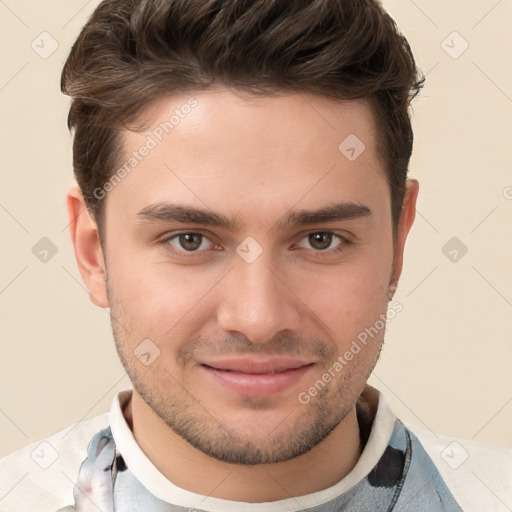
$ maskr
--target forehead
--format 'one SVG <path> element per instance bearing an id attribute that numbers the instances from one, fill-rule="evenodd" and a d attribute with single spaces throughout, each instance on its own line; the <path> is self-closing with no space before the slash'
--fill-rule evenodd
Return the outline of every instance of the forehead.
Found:
<path id="1" fill-rule="evenodd" d="M 301 201 L 301 206 L 308 207 L 308 203 L 333 202 L 339 198 L 358 202 L 378 193 L 387 182 L 376 147 L 374 121 L 371 109 L 365 101 L 338 101 L 312 94 L 298 93 L 276 96 L 255 96 L 224 89 L 164 97 L 151 103 L 140 115 L 139 122 L 145 126 L 142 132 L 123 132 L 124 164 L 129 171 L 128 176 L 108 194 L 113 198 L 123 195 L 125 204 L 141 208 L 161 202 L 179 199 L 209 207 L 231 205 L 259 208 L 263 216 L 263 205 L 273 203 L 287 205 Z"/>
<path id="2" fill-rule="evenodd" d="M 146 129 L 140 133 L 124 132 L 124 139 L 129 147 L 141 141 L 141 136 L 151 134 L 160 145 L 171 144 L 173 139 L 185 149 L 209 150 L 213 154 L 222 143 L 223 154 L 231 146 L 237 154 L 241 148 L 246 151 L 248 156 L 256 152 L 265 153 L 265 148 L 272 152 L 276 143 L 291 149 L 303 147 L 325 149 L 329 145 L 337 156 L 338 143 L 350 135 L 357 135 L 371 154 L 374 149 L 374 116 L 367 100 L 336 100 L 306 92 L 271 96 L 254 95 L 231 89 L 216 89 L 197 93 L 183 94 L 160 98 L 152 102 L 143 109 L 138 120 Z"/>

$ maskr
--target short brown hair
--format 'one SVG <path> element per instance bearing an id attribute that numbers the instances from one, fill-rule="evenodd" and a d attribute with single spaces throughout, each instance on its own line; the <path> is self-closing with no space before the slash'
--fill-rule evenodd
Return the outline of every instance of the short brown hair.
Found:
<path id="1" fill-rule="evenodd" d="M 83 28 L 71 50 L 62 72 L 61 91 L 72 97 L 68 120 L 70 132 L 74 129 L 73 156 L 74 173 L 87 205 L 101 229 L 102 201 L 94 192 L 112 177 L 123 153 L 120 129 L 129 125 L 149 102 L 165 95 L 225 86 L 255 94 L 271 95 L 281 92 L 310 92 L 337 99 L 368 99 L 375 116 L 378 151 L 385 165 L 391 196 L 393 230 L 395 234 L 402 206 L 413 139 L 409 108 L 411 101 L 423 87 L 424 79 L 417 68 L 408 42 L 400 33 L 394 21 L 376 0 L 103 0 Z"/>

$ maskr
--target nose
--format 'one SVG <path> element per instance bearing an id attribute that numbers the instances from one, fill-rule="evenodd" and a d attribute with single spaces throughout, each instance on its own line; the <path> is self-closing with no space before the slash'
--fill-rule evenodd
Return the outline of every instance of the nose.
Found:
<path id="1" fill-rule="evenodd" d="M 272 268 L 270 260 L 264 256 L 265 252 L 256 261 L 249 263 L 240 259 L 234 262 L 234 266 L 222 284 L 222 290 L 218 313 L 218 320 L 220 327 L 226 331 L 241 333 L 255 343 L 266 343 L 283 330 L 298 331 L 301 318 L 301 301 L 293 291 L 293 285 L 282 270 Z"/>

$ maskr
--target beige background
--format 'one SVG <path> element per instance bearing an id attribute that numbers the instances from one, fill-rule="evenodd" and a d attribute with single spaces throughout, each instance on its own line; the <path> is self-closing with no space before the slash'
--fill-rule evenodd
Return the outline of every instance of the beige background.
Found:
<path id="1" fill-rule="evenodd" d="M 512 2 L 508 0 L 389 0 L 384 2 L 409 40 L 422 70 L 427 74 L 427 86 L 415 104 L 416 147 L 410 174 L 421 182 L 418 215 L 407 246 L 405 268 L 396 297 L 403 305 L 403 311 L 389 324 L 383 355 L 370 382 L 383 391 L 396 414 L 407 422 L 444 434 L 512 446 L 512 222 Z M 74 39 L 98 1 L 70 0 L 5 0 L 0 2 L 0 57 L 1 159 L 0 222 L 2 237 L 0 280 L 1 333 L 0 456 L 78 421 L 108 411 L 115 391 L 131 386 L 114 349 L 108 314 L 91 303 L 79 277 L 66 225 L 65 193 L 72 184 L 71 139 L 66 127 L 68 99 L 59 92 L 60 71 Z M 32 248 L 43 237 L 49 238 L 59 251 L 45 264 L 33 255 Z M 454 263 L 441 250 L 453 236 L 469 250 Z M 51 51 L 52 38 L 59 44 L 55 52 L 43 59 L 31 46 L 32 42 L 39 53 Z M 467 40 L 469 47 L 459 56 Z"/>

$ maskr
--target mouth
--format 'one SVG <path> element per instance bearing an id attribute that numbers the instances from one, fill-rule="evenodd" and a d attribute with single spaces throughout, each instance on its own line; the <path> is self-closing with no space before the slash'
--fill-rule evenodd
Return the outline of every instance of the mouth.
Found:
<path id="1" fill-rule="evenodd" d="M 287 358 L 276 358 L 262 361 L 251 359 L 237 359 L 217 361 L 208 361 L 200 364 L 200 368 L 218 385 L 239 394 L 253 396 L 263 396 L 272 395 L 289 389 L 297 385 L 304 375 L 310 371 L 315 363 Z"/>

